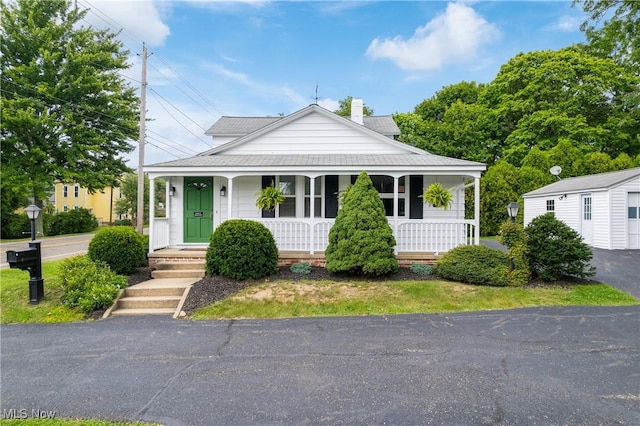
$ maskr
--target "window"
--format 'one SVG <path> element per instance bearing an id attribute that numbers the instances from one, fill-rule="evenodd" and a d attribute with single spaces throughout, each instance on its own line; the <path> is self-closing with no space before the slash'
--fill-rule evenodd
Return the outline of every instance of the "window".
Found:
<path id="1" fill-rule="evenodd" d="M 546 200 L 546 211 L 549 212 L 554 212 L 555 208 L 555 200 L 551 199 L 550 200 Z"/>
<path id="2" fill-rule="evenodd" d="M 639 212 L 640 207 L 628 207 L 628 219 L 638 219 L 639 217 L 638 210 Z"/>
<path id="3" fill-rule="evenodd" d="M 63 212 L 67 212 L 69 210 L 67 205 L 63 205 Z"/>
<path id="4" fill-rule="evenodd" d="M 393 205 L 393 198 L 382 198 L 386 216 L 394 216 Z M 398 198 L 398 216 L 400 217 L 405 216 L 405 198 Z"/>
<path id="5" fill-rule="evenodd" d="M 295 176 L 280 176 L 278 185 L 282 192 L 285 197 L 285 201 L 281 204 L 280 203 L 278 210 L 279 212 L 278 217 L 296 217 L 296 193 Z"/>
<path id="6" fill-rule="evenodd" d="M 371 175 L 370 177 L 374 186 L 378 192 L 382 200 L 385 210 L 386 216 L 394 216 L 393 206 L 394 178 L 390 176 L 380 175 Z M 398 216 L 401 217 L 405 216 L 405 177 L 403 176 L 398 179 L 398 191 L 399 195 L 398 204 Z"/>
<path id="7" fill-rule="evenodd" d="M 74 186 L 74 197 L 77 198 L 79 197 L 79 185 L 77 184 L 75 185 Z"/>
<path id="8" fill-rule="evenodd" d="M 322 180 L 321 176 L 314 179 L 314 186 L 315 184 L 313 200 L 314 208 L 314 217 L 318 218 L 322 216 L 322 186 L 321 188 Z M 309 177 L 305 177 L 305 184 L 304 217 L 310 217 L 310 207 L 312 198 L 310 194 L 311 181 Z"/>
<path id="9" fill-rule="evenodd" d="M 592 220 L 592 208 L 591 197 L 587 196 L 583 198 L 583 220 L 588 221 Z"/>
<path id="10" fill-rule="evenodd" d="M 74 205 L 74 210 L 78 210 L 79 208 L 79 206 L 78 205 Z"/>
<path id="11" fill-rule="evenodd" d="M 68 197 L 68 187 L 67 185 L 63 185 L 63 197 L 66 198 Z"/>

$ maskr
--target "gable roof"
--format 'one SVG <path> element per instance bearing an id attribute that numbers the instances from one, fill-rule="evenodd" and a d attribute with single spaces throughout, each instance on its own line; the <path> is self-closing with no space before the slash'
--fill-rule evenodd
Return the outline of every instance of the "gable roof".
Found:
<path id="1" fill-rule="evenodd" d="M 199 154 L 199 156 L 216 155 L 273 131 L 310 114 L 317 113 L 322 115 L 330 119 L 357 130 L 387 144 L 390 144 L 404 151 L 418 153 L 424 153 L 424 151 L 393 139 L 369 127 L 353 122 L 350 118 L 340 116 L 316 104 L 312 104 L 305 108 L 289 115 L 285 117 L 278 117 L 267 124 L 258 128 L 252 132 L 231 141 L 215 147 Z M 370 125 L 378 129 L 391 130 L 394 126 L 399 135 L 400 133 L 391 116 L 380 116 L 372 120 L 366 120 Z M 393 125 L 389 124 L 388 120 L 392 121 Z"/>
<path id="2" fill-rule="evenodd" d="M 640 177 L 640 168 L 633 168 L 624 170 L 583 176 L 563 179 L 559 181 L 533 191 L 524 194 L 523 197 L 529 197 L 546 195 L 551 194 L 568 193 L 585 191 L 602 190 L 609 189 L 636 177 Z"/>
<path id="3" fill-rule="evenodd" d="M 285 118 L 286 117 L 243 117 L 223 116 L 213 124 L 205 133 L 208 136 L 227 137 L 234 136 L 239 137 L 244 136 Z M 391 115 L 386 115 L 382 116 L 363 116 L 363 126 L 379 133 L 391 137 L 400 135 L 400 130 L 397 126 Z M 344 118 L 350 120 L 349 116 Z"/>

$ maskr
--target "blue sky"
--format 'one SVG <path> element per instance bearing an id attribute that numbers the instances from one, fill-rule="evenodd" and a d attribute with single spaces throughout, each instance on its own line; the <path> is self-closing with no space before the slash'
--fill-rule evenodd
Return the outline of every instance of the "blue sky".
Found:
<path id="1" fill-rule="evenodd" d="M 337 101 L 348 96 L 359 97 L 378 115 L 412 111 L 423 100 L 431 97 L 443 87 L 463 81 L 489 82 L 495 77 L 501 65 L 520 52 L 561 48 L 585 40 L 578 27 L 585 17 L 580 8 L 571 8 L 571 1 L 395 1 L 391 2 L 265 1 L 222 2 L 206 0 L 193 1 L 117 0 L 77 0 L 78 6 L 92 9 L 82 24 L 121 31 L 120 38 L 130 51 L 132 67 L 124 73 L 129 83 L 136 88 L 140 87 L 142 42 L 146 43 L 151 54 L 148 60 L 147 118 L 154 120 L 148 124 L 145 164 L 185 157 L 206 150 L 211 141 L 203 132 L 222 115 L 255 116 L 289 114 L 315 102 L 316 84 L 319 104 L 330 110 L 337 109 Z M 128 155 L 132 168 L 137 165 L 137 151 Z"/>

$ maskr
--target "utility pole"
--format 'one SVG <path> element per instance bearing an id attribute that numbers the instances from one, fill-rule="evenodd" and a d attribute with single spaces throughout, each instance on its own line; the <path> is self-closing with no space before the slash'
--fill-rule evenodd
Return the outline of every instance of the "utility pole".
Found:
<path id="1" fill-rule="evenodd" d="M 146 131 L 146 102 L 147 70 L 147 48 L 143 41 L 142 64 L 141 89 L 140 100 L 140 113 L 139 136 L 138 180 L 137 193 L 137 200 L 136 229 L 139 234 L 143 234 L 144 222 L 144 174 L 143 170 L 144 160 L 145 135 Z"/>

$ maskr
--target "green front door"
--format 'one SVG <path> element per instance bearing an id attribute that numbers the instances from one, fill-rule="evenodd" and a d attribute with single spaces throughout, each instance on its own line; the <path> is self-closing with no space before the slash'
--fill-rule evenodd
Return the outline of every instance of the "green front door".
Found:
<path id="1" fill-rule="evenodd" d="M 213 177 L 184 177 L 184 242 L 189 242 L 193 243 L 202 242 L 209 242 L 213 227 Z"/>

